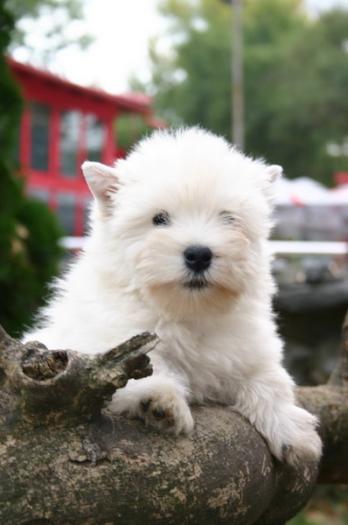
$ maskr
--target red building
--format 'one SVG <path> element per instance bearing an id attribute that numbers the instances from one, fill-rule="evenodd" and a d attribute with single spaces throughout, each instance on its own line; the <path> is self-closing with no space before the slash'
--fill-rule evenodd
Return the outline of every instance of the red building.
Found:
<path id="1" fill-rule="evenodd" d="M 90 199 L 90 195 L 80 169 L 81 164 L 87 159 L 110 164 L 122 154 L 117 145 L 115 121 L 121 115 L 128 113 L 141 115 L 147 124 L 157 128 L 161 123 L 153 118 L 150 98 L 141 94 L 115 96 L 99 90 L 76 85 L 52 74 L 14 61 L 10 58 L 9 65 L 22 90 L 25 103 L 25 108 L 22 117 L 18 152 L 21 169 L 27 179 L 28 192 L 46 201 L 51 208 L 55 209 L 67 234 L 74 235 L 82 235 L 85 226 L 86 208 Z"/>

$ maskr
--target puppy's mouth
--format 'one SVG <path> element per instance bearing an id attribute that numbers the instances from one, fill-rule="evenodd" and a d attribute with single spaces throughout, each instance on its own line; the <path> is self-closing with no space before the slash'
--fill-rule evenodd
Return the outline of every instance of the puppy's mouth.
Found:
<path id="1" fill-rule="evenodd" d="M 209 282 L 208 281 L 204 276 L 193 276 L 192 278 L 184 282 L 184 287 L 190 290 L 201 290 L 205 289 L 209 286 Z"/>

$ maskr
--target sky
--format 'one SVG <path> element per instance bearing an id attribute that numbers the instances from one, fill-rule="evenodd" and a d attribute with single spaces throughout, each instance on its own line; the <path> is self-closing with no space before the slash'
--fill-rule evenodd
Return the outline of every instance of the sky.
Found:
<path id="1" fill-rule="evenodd" d="M 85 0 L 84 15 L 84 22 L 72 24 L 70 30 L 72 36 L 85 32 L 95 38 L 88 50 L 83 51 L 73 47 L 68 48 L 58 53 L 50 63 L 50 70 L 74 82 L 84 85 L 94 85 L 114 93 L 128 91 L 128 78 L 134 74 L 146 81 L 149 76 L 149 61 L 147 51 L 149 39 L 157 35 L 163 34 L 165 30 L 165 21 L 156 10 L 160 0 Z M 31 46 L 39 50 L 44 44 L 41 34 L 49 20 L 42 19 L 34 22 L 25 22 L 30 34 L 29 39 Z M 336 4 L 342 4 L 348 7 L 348 0 L 307 0 L 308 7 L 315 14 L 321 10 Z M 28 61 L 28 53 L 23 49 L 18 48 L 14 54 L 15 58 L 24 62 Z M 40 65 L 40 60 L 33 54 L 30 60 L 36 65 Z"/>

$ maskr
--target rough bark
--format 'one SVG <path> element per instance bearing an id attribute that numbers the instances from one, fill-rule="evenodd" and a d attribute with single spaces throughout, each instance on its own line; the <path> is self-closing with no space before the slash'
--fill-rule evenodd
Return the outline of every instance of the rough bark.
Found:
<path id="1" fill-rule="evenodd" d="M 192 524 L 280 525 L 285 522 L 305 504 L 317 479 L 318 467 L 314 464 L 303 464 L 293 468 L 275 461 L 262 438 L 250 424 L 230 408 L 214 406 L 194 408 L 196 427 L 191 437 L 176 437 L 157 434 L 137 421 L 111 417 L 103 408 L 116 389 L 122 387 L 130 377 L 142 377 L 151 373 L 147 352 L 158 342 L 154 334 L 143 334 L 100 356 L 90 357 L 71 351 L 49 351 L 39 343 L 22 344 L 0 331 L 0 524 L 73 524 L 107 525 Z M 321 417 L 321 433 L 326 445 L 319 472 L 319 481 L 348 483 L 348 451 L 345 443 L 348 437 L 348 316 L 345 324 L 341 360 L 328 385 L 298 390 L 299 401 L 308 409 Z"/>

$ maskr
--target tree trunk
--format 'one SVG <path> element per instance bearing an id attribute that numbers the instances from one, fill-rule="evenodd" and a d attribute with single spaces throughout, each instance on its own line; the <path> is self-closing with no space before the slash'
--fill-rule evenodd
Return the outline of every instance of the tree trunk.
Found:
<path id="1" fill-rule="evenodd" d="M 124 386 L 129 378 L 143 377 L 152 373 L 147 354 L 158 342 L 154 334 L 142 334 L 104 354 L 91 357 L 71 351 L 49 351 L 39 343 L 22 344 L 12 339 L 2 329 L 0 337 L 0 525 L 77 524 L 103 525 L 190 524 L 280 525 L 296 514 L 309 498 L 318 474 L 318 465 L 302 464 L 295 468 L 278 462 L 272 457 L 263 439 L 247 421 L 228 407 L 215 406 L 197 407 L 193 410 L 196 426 L 191 437 L 177 437 L 159 434 L 143 426 L 141 422 L 112 417 L 103 408 L 116 389 Z M 313 388 L 298 388 L 298 397 L 301 405 L 321 417 L 321 432 L 324 442 L 324 454 L 319 471 L 319 483 L 348 483 L 348 317 L 345 322 L 342 353 L 338 366 L 327 385 Z"/>

